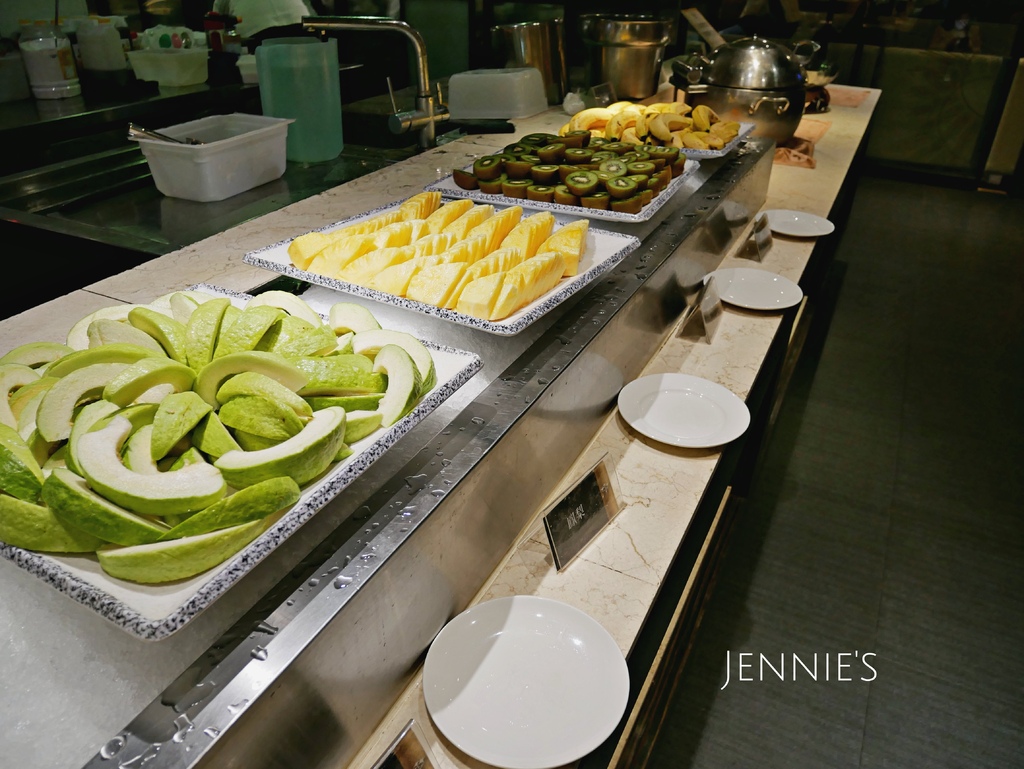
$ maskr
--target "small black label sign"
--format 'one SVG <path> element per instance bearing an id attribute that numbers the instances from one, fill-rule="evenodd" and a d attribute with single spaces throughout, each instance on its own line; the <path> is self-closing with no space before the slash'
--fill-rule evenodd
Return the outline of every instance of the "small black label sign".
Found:
<path id="1" fill-rule="evenodd" d="M 613 477 L 608 458 L 606 454 L 584 477 L 544 514 L 544 523 L 556 568 L 559 572 L 572 561 L 619 511 L 619 505 L 614 488 Z"/>

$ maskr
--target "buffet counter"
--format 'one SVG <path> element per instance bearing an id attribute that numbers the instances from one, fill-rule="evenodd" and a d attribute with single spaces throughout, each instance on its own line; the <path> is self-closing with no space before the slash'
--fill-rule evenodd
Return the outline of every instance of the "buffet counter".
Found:
<path id="1" fill-rule="evenodd" d="M 439 441 L 457 473 L 463 456 L 445 431 L 461 423 L 471 436 L 483 396 L 501 388 L 500 376 L 522 357 L 559 332 L 558 317 L 517 340 L 487 341 L 483 371 L 401 444 L 371 468 L 377 483 L 357 484 L 297 532 L 284 548 L 173 637 L 154 643 L 132 637 L 7 561 L 0 561 L 5 594 L 0 616 L 11 635 L 0 669 L 7 685 L 0 703 L 0 722 L 16 725 L 0 738 L 0 749 L 25 768 L 106 764 L 98 750 L 119 733 L 157 748 L 137 755 L 153 766 L 184 766 L 196 733 L 217 744 L 194 752 L 208 766 L 286 766 L 288 761 L 253 735 L 262 732 L 282 740 L 308 766 L 371 767 L 409 719 L 414 719 L 440 767 L 480 766 L 437 735 L 425 711 L 416 661 L 442 621 L 471 603 L 509 594 L 555 597 L 588 612 L 611 633 L 629 660 L 632 683 L 628 717 L 606 750 L 629 766 L 636 725 L 649 720 L 653 676 L 667 648 L 655 638 L 653 652 L 637 650 L 667 598 L 667 582 L 680 583 L 657 637 L 677 636 L 678 607 L 699 590 L 695 580 L 677 579 L 679 563 L 691 570 L 708 558 L 726 507 L 730 462 L 723 472 L 723 451 L 671 449 L 628 429 L 607 397 L 583 428 L 562 424 L 564 444 L 574 450 L 521 496 L 525 507 L 504 520 L 484 521 L 470 509 L 478 496 L 487 515 L 485 482 L 490 478 L 494 495 L 514 493 L 515 462 L 557 440 L 535 432 L 544 419 L 513 419 L 473 462 L 483 468 L 474 475 L 468 466 L 444 504 L 451 523 L 425 517 L 362 590 L 343 606 L 326 606 L 337 597 L 322 593 L 303 601 L 301 583 L 327 565 L 322 551 L 351 559 L 331 544 L 346 525 L 352 540 L 367 525 L 361 548 L 374 541 L 375 504 L 362 516 L 353 508 L 366 499 L 399 499 L 385 484 L 416 486 L 408 469 Z M 242 254 L 416 193 L 426 184 L 508 143 L 508 136 L 470 136 L 223 232 L 0 323 L 0 350 L 31 340 L 62 339 L 75 319 L 112 302 L 147 302 L 159 295 L 203 282 L 239 292 L 257 289 L 275 276 L 241 262 Z M 626 382 L 641 373 L 684 372 L 719 382 L 749 402 L 756 389 L 762 418 L 777 380 L 778 352 L 785 352 L 797 313 L 767 314 L 726 309 L 712 345 L 675 334 L 681 309 L 654 333 L 637 332 L 636 360 L 618 368 Z M 869 123 L 879 92 L 871 90 L 858 107 L 836 107 L 825 117 L 832 125 L 816 147 L 817 169 L 782 166 L 751 150 L 732 179 L 729 166 L 712 164 L 688 189 L 708 197 L 665 207 L 668 217 L 695 217 L 715 210 L 714 194 L 829 216 Z M 624 509 L 568 569 L 556 573 L 537 514 L 605 453 L 612 461 Z M 269 654 L 259 675 L 239 676 L 211 699 L 187 700 L 236 648 L 248 656 L 246 615 L 266 618 Z M 660 264 L 710 231 L 705 225 L 673 231 L 668 222 L 653 222 L 636 235 L 667 253 L 646 255 L 607 283 L 644 280 L 646 259 Z M 580 334 L 580 353 L 556 384 L 586 381 L 586 361 L 614 345 L 629 346 L 630 324 L 595 317 L 596 335 Z M 359 620 L 381 624 L 360 629 L 367 638 L 381 632 L 389 667 L 348 660 L 366 675 L 332 680 L 338 656 L 358 657 L 338 626 L 360 633 Z M 800 283 L 811 260 L 815 241 L 777 238 L 762 266 Z M 437 319 L 388 317 L 427 338 L 472 350 L 474 338 Z M 434 569 L 438 584 L 395 585 L 404 572 L 438 556 L 437 542 L 445 542 L 466 561 Z M 750 264 L 741 258 L 752 216 L 745 227 L 729 235 L 724 255 L 704 245 L 710 268 Z M 188 729 L 142 731 L 140 711 L 183 713 Z M 566 117 L 555 110 L 517 124 L 517 134 L 557 129 Z M 620 313 L 609 300 L 610 314 L 637 320 L 653 296 L 635 288 Z M 386 608 L 411 628 L 399 636 L 370 605 L 378 590 L 393 603 Z M 534 379 L 540 408 L 574 392 Z M 491 552 L 459 551 L 460 541 L 487 536 Z M 218 722 L 210 706 L 219 702 L 247 712 Z M 304 630 L 310 641 L 291 649 L 283 636 Z M 694 543 L 695 519 L 701 509 L 712 511 Z M 696 559 L 679 559 L 686 548 L 696 549 Z M 256 693 L 240 699 L 242 683 Z M 344 686 L 347 703 L 333 701 Z"/>

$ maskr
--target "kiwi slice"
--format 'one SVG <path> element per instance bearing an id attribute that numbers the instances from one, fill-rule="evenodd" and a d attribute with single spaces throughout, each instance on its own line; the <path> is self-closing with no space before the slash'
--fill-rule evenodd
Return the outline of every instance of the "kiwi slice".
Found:
<path id="1" fill-rule="evenodd" d="M 498 156 L 485 156 L 474 161 L 473 166 L 473 174 L 478 180 L 483 181 L 496 179 L 502 173 L 504 162 L 502 158 Z"/>
<path id="2" fill-rule="evenodd" d="M 661 179 L 662 186 L 668 186 L 672 179 L 672 173 L 670 168 L 664 168 L 651 176 L 650 179 Z"/>
<path id="3" fill-rule="evenodd" d="M 532 185 L 526 188 L 526 198 L 532 201 L 545 202 L 549 203 L 554 201 L 554 187 L 549 185 Z"/>
<path id="4" fill-rule="evenodd" d="M 652 201 L 654 194 L 652 190 L 647 188 L 643 188 L 639 194 L 641 198 L 642 206 L 646 206 Z"/>
<path id="5" fill-rule="evenodd" d="M 559 173 L 559 166 L 552 164 L 539 164 L 531 167 L 529 174 L 531 179 L 538 184 L 547 185 L 553 184 L 560 180 Z"/>
<path id="6" fill-rule="evenodd" d="M 555 185 L 554 192 L 554 202 L 564 205 L 571 205 L 576 206 L 580 205 L 580 201 L 579 197 L 573 194 L 565 184 Z"/>
<path id="7" fill-rule="evenodd" d="M 659 170 L 653 161 L 637 161 L 627 164 L 627 170 L 629 174 L 639 174 L 649 176 Z"/>
<path id="8" fill-rule="evenodd" d="M 507 197 L 525 199 L 527 196 L 526 192 L 528 187 L 533 185 L 532 180 L 526 179 L 509 179 L 502 184 L 501 189 L 501 193 Z"/>
<path id="9" fill-rule="evenodd" d="M 616 159 L 620 157 L 613 152 L 605 150 L 596 150 L 591 157 L 592 161 L 599 163 L 608 160 Z"/>
<path id="10" fill-rule="evenodd" d="M 536 148 L 548 145 L 555 141 L 558 137 L 553 134 L 539 132 L 529 134 L 521 138 L 518 143 Z"/>
<path id="11" fill-rule="evenodd" d="M 479 186 L 477 178 L 471 173 L 463 169 L 453 169 L 453 181 L 461 188 L 467 190 L 476 190 Z"/>
<path id="12" fill-rule="evenodd" d="M 625 176 L 618 176 L 608 180 L 605 184 L 605 189 L 613 199 L 622 199 L 629 198 L 635 195 L 638 191 L 637 183 Z"/>
<path id="13" fill-rule="evenodd" d="M 642 199 L 642 195 L 636 194 L 629 197 L 618 199 L 613 197 L 610 202 L 610 206 L 611 210 L 622 213 L 636 214 L 640 213 L 643 206 Z"/>
<path id="14" fill-rule="evenodd" d="M 596 173 L 591 171 L 577 171 L 565 177 L 564 182 L 572 194 L 581 197 L 594 194 L 599 189 L 600 181 Z"/>
<path id="15" fill-rule="evenodd" d="M 567 148 L 565 155 L 565 159 L 569 164 L 576 165 L 591 162 L 593 150 L 582 148 Z"/>
<path id="16" fill-rule="evenodd" d="M 564 185 L 566 178 L 571 174 L 583 169 L 579 169 L 574 166 L 565 164 L 561 164 L 558 169 L 559 179 Z"/>
<path id="17" fill-rule="evenodd" d="M 648 175 L 636 174 L 631 174 L 626 177 L 634 181 L 637 185 L 637 189 L 641 191 L 647 189 L 649 180 Z"/>
<path id="18" fill-rule="evenodd" d="M 504 167 L 505 171 L 510 179 L 524 179 L 530 177 L 530 169 L 536 164 L 526 159 L 531 156 L 524 155 L 515 160 L 505 162 Z"/>
<path id="19" fill-rule="evenodd" d="M 591 140 L 592 136 L 589 131 L 580 129 L 580 130 L 571 131 L 563 136 L 557 138 L 556 140 L 566 145 L 567 148 L 584 148 L 588 146 Z"/>
<path id="20" fill-rule="evenodd" d="M 610 142 L 602 145 L 602 150 L 614 151 L 618 156 L 632 151 L 633 151 L 634 145 L 619 141 L 617 142 Z"/>
<path id="21" fill-rule="evenodd" d="M 535 153 L 540 159 L 543 164 L 557 164 L 561 162 L 564 157 L 566 149 L 565 145 L 561 143 L 553 143 L 543 147 L 537 148 Z"/>
<path id="22" fill-rule="evenodd" d="M 614 160 L 608 160 L 604 161 L 599 164 L 599 170 L 609 174 L 612 176 L 623 176 L 627 174 L 628 165 L 620 160 L 616 159 Z"/>
<path id="23" fill-rule="evenodd" d="M 680 155 L 677 160 L 673 161 L 669 167 L 673 177 L 679 176 L 684 172 L 686 159 L 685 155 Z"/>
<path id="24" fill-rule="evenodd" d="M 502 194 L 502 186 L 508 179 L 507 174 L 501 173 L 497 178 L 488 180 L 478 179 L 478 183 L 480 191 L 486 194 Z"/>
<path id="25" fill-rule="evenodd" d="M 598 192 L 591 195 L 585 196 L 581 196 L 580 200 L 583 207 L 600 210 L 608 210 L 611 198 L 607 192 Z"/>
<path id="26" fill-rule="evenodd" d="M 530 154 L 534 148 L 525 144 L 517 143 L 508 145 L 504 149 L 504 153 L 510 154 L 516 156 L 524 154 Z"/>
<path id="27" fill-rule="evenodd" d="M 610 140 L 604 137 L 592 137 L 589 142 L 588 146 L 591 148 L 597 147 L 608 143 Z"/>

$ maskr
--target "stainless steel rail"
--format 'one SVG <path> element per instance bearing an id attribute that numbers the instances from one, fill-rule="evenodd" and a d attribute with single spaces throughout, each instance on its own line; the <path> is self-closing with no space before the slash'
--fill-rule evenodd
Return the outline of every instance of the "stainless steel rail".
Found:
<path id="1" fill-rule="evenodd" d="M 697 190 L 665 207 L 664 216 L 643 229 L 643 246 L 576 300 L 526 334 L 511 338 L 474 337 L 487 363 L 476 390 L 455 399 L 410 442 L 401 443 L 367 473 L 386 480 L 364 497 L 354 492 L 334 501 L 350 515 L 345 527 L 311 556 L 300 586 L 272 596 L 209 651 L 94 756 L 87 767 L 159 767 L 334 768 L 344 766 L 360 748 L 415 671 L 434 634 L 470 600 L 598 429 L 613 405 L 620 384 L 636 376 L 689 306 L 705 274 L 715 268 L 764 200 L 771 168 L 771 143 L 754 139 L 728 159 L 707 165 Z M 313 305 L 334 300 L 311 290 L 305 295 Z"/>

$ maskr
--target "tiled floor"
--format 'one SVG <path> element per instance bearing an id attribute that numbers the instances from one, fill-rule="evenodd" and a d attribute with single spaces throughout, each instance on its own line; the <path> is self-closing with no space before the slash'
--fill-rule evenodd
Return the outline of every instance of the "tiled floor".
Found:
<path id="1" fill-rule="evenodd" d="M 1024 200 L 866 177 L 861 183 L 829 283 L 838 296 L 825 337 L 810 340 L 773 433 L 764 466 L 742 511 L 719 580 L 650 765 L 652 769 L 743 767 L 846 767 L 1016 769 L 1024 766 Z M 764 681 L 737 682 L 736 653 L 797 654 L 804 660 L 852 651 L 875 653 L 876 679 L 862 666 L 852 668 L 852 682 L 800 679 L 781 681 L 768 671 Z M 732 680 L 724 690 L 727 650 L 733 653 Z"/>

